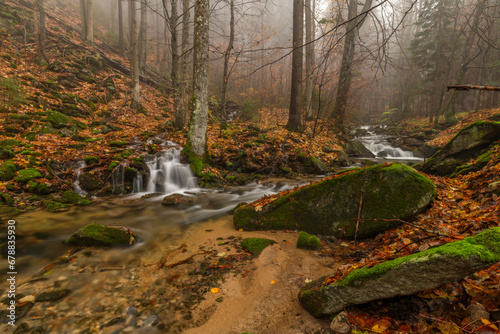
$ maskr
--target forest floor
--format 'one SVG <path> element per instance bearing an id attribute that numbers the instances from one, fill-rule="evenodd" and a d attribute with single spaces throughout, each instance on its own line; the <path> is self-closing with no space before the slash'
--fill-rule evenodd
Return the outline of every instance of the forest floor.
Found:
<path id="1" fill-rule="evenodd" d="M 308 281 L 326 275 L 341 276 L 352 269 L 409 254 L 475 234 L 499 223 L 500 153 L 497 148 L 486 167 L 478 171 L 452 178 L 430 176 L 439 193 L 429 209 L 401 228 L 358 243 L 324 238 L 321 251 L 306 251 L 295 248 L 297 232 L 242 232 L 234 230 L 230 218 L 193 225 L 172 251 L 154 254 L 157 262 L 133 262 L 125 269 L 112 268 L 114 262 L 97 264 L 88 262 L 93 255 L 104 251 L 96 249 L 68 254 L 64 261 L 46 267 L 54 271 L 51 279 L 34 278 L 25 282 L 25 300 L 20 304 L 32 313 L 23 320 L 33 331 L 38 326 L 63 333 L 83 322 L 88 329 L 107 334 L 120 327 L 136 330 L 135 324 L 127 323 L 134 314 L 138 325 L 154 322 L 161 332 L 176 332 L 190 328 L 189 333 L 317 333 L 328 333 L 329 321 L 314 319 L 299 306 L 296 296 L 301 286 Z M 49 4 L 48 35 L 49 66 L 44 67 L 34 64 L 35 47 L 31 40 L 24 46 L 21 33 L 0 34 L 0 107 L 5 116 L 0 124 L 0 141 L 8 144 L 14 155 L 1 161 L 12 160 L 19 169 L 38 168 L 43 176 L 36 180 L 51 189 L 51 194 L 43 197 L 29 192 L 28 185 L 11 180 L 0 182 L 0 192 L 13 198 L 10 206 L 22 211 L 34 210 L 42 206 L 46 198 L 57 198 L 62 191 L 72 189 L 77 165 L 86 157 L 98 157 L 101 162 L 93 171 L 107 171 L 113 162 L 128 150 L 116 143 L 136 143 L 136 148 L 125 160 L 157 152 L 162 147 L 149 140 L 158 136 L 184 146 L 186 131 L 173 129 L 171 102 L 161 90 L 141 83 L 143 113 L 129 108 L 130 87 L 128 77 L 104 65 L 99 52 L 126 65 L 128 61 L 105 49 L 98 34 L 96 48 L 83 44 L 76 30 L 78 13 Z M 343 144 L 331 130 L 328 122 L 322 122 L 312 136 L 313 123 L 308 123 L 304 134 L 288 133 L 283 127 L 287 117 L 278 109 L 263 109 L 254 123 L 236 121 L 223 130 L 211 117 L 208 133 L 208 147 L 213 163 L 204 167 L 203 174 L 210 176 L 211 185 L 236 185 L 276 175 L 298 178 L 307 172 L 309 157 L 318 157 L 333 171 Z M 353 328 L 362 332 L 407 333 L 498 333 L 500 318 L 500 268 L 498 264 L 457 282 L 411 296 L 349 308 L 346 313 Z M 31 294 L 65 285 L 68 277 L 80 279 L 87 284 L 60 301 L 48 301 L 48 306 L 33 302 Z M 441 147 L 466 124 L 500 114 L 500 108 L 463 115 L 458 125 L 436 133 L 428 144 Z M 254 236 L 270 238 L 278 242 L 255 259 L 240 249 L 238 240 Z M 15 10 L 14 20 L 19 24 L 32 16 L 23 2 L 8 1 L 0 4 L 2 12 Z M 394 131 L 405 129 L 405 135 L 433 129 L 424 119 L 412 119 Z M 99 290 L 100 303 L 90 302 L 95 291 L 90 276 L 107 287 Z M 49 110 L 72 111 L 68 118 L 50 119 Z M 481 318 L 471 305 L 482 306 L 489 314 L 489 320 Z M 232 164 L 240 158 L 240 167 Z"/>

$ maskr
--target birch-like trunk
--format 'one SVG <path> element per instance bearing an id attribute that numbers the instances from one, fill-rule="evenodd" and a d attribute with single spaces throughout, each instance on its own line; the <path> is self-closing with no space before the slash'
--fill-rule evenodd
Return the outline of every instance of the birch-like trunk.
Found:
<path id="1" fill-rule="evenodd" d="M 187 100 L 188 92 L 188 80 L 189 74 L 188 70 L 189 66 L 189 59 L 188 55 L 189 51 L 189 23 L 190 15 L 189 0 L 183 0 L 183 17 L 182 40 L 182 54 L 180 58 L 181 76 L 181 91 L 180 98 L 181 96 L 182 116 L 182 126 L 183 128 L 187 126 L 189 121 L 189 109 Z"/>
<path id="2" fill-rule="evenodd" d="M 131 76 L 131 85 L 133 92 L 133 101 L 132 106 L 137 108 L 140 107 L 140 88 L 139 81 L 138 46 L 137 26 L 136 11 L 136 0 L 129 0 L 129 21 L 130 49 Z"/>
<path id="3" fill-rule="evenodd" d="M 191 118 L 190 123 L 187 142 L 188 147 L 195 156 L 199 158 L 204 158 L 207 153 L 207 138 L 208 98 L 208 63 L 209 57 L 208 53 L 209 49 L 209 0 L 198 0 L 195 2 L 194 31 L 193 77 L 193 92 Z"/>
<path id="4" fill-rule="evenodd" d="M 171 52 L 172 62 L 171 75 L 171 79 L 173 94 L 173 105 L 174 109 L 175 125 L 177 129 L 182 129 L 184 124 L 183 121 L 183 112 L 180 97 L 181 93 L 180 80 L 180 68 L 178 48 L 178 40 L 177 25 L 178 23 L 177 0 L 170 0 L 171 10 L 169 19 L 171 36 Z"/>

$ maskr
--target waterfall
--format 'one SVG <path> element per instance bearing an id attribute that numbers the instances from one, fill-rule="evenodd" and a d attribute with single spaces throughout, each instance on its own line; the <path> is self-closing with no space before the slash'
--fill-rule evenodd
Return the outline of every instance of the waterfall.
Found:
<path id="1" fill-rule="evenodd" d="M 111 176 L 112 182 L 112 188 L 113 194 L 117 194 L 117 189 L 121 189 L 120 195 L 125 193 L 125 170 L 126 164 L 119 164 L 113 171 Z"/>
<path id="2" fill-rule="evenodd" d="M 180 161 L 180 157 L 181 149 L 171 148 L 153 156 L 146 157 L 146 161 L 149 171 L 149 178 L 145 183 L 146 185 L 144 190 L 142 179 L 142 175 L 138 174 L 134 180 L 134 192 L 144 192 L 152 193 L 156 192 L 171 193 L 189 189 L 196 188 L 197 184 L 196 179 L 193 174 L 189 165 L 183 164 Z"/>
<path id="3" fill-rule="evenodd" d="M 83 190 L 80 186 L 79 177 L 80 176 L 83 169 L 83 168 L 87 167 L 87 165 L 84 161 L 80 161 L 78 168 L 76 170 L 76 179 L 73 183 L 74 191 L 78 194 L 82 196 L 86 196 L 87 194 L 87 192 Z"/>

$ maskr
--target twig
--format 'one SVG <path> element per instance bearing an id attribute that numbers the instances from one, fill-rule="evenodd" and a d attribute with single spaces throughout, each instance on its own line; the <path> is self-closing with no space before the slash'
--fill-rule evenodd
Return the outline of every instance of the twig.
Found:
<path id="1" fill-rule="evenodd" d="M 361 210 L 363 201 L 363 196 L 364 192 L 362 191 L 361 193 L 359 206 L 358 211 L 357 219 L 356 224 L 355 234 L 354 241 L 354 245 L 356 245 L 356 243 L 358 231 L 360 219 Z"/>
<path id="2" fill-rule="evenodd" d="M 369 220 L 374 221 L 396 221 L 412 226 L 421 230 L 425 232 L 443 237 L 453 237 L 446 234 L 436 231 L 428 230 L 422 227 L 417 224 L 408 222 L 401 219 L 394 217 L 396 218 L 390 219 L 373 218 L 363 219 L 359 218 L 359 221 L 365 221 Z M 355 219 L 350 219 L 353 220 Z"/>
<path id="3" fill-rule="evenodd" d="M 455 326 L 461 330 L 467 333 L 474 333 L 473 331 L 469 331 L 463 328 L 452 322 L 439 319 L 428 316 L 421 313 L 418 314 L 418 315 L 424 318 L 439 322 L 450 324 Z"/>

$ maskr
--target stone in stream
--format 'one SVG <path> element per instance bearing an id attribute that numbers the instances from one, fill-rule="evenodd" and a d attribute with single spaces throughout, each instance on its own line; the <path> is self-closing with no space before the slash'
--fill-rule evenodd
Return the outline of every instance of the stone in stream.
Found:
<path id="1" fill-rule="evenodd" d="M 396 259 L 384 262 L 367 269 L 361 268 L 351 272 L 344 279 L 332 284 L 325 284 L 326 277 L 312 282 L 303 287 L 299 293 L 299 299 L 303 307 L 316 317 L 332 315 L 342 311 L 345 307 L 367 303 L 371 301 L 405 295 L 410 295 L 423 290 L 432 289 L 448 282 L 459 280 L 500 261 L 500 227 L 495 227 L 484 231 L 478 235 Z"/>
<path id="2" fill-rule="evenodd" d="M 191 196 L 186 196 L 179 194 L 173 194 L 163 198 L 162 205 L 164 206 L 182 210 L 194 205 L 197 204 L 196 198 Z"/>
<path id="3" fill-rule="evenodd" d="M 439 151 L 437 152 L 422 165 L 422 171 L 426 173 L 444 176 L 454 173 L 457 168 L 462 165 L 470 159 L 479 156 L 482 150 L 487 148 L 494 142 L 500 139 L 500 122 L 478 121 L 464 128 Z"/>
<path id="4" fill-rule="evenodd" d="M 346 153 L 350 156 L 359 157 L 374 158 L 375 156 L 362 142 L 358 140 L 354 140 L 354 141 L 348 143 L 346 149 L 345 148 Z"/>
<path id="5" fill-rule="evenodd" d="M 237 229 L 252 230 L 300 230 L 312 234 L 331 235 L 353 239 L 355 235 L 358 213 L 360 218 L 357 236 L 361 238 L 370 237 L 400 225 L 401 221 L 394 218 L 405 220 L 424 210 L 436 195 L 435 187 L 428 178 L 405 165 L 394 163 L 388 163 L 373 166 L 355 171 L 327 180 L 303 187 L 296 191 L 289 193 L 266 205 L 262 206 L 244 205 L 235 210 L 234 223 Z M 360 203 L 362 207 L 359 212 Z"/>
<path id="6" fill-rule="evenodd" d="M 133 244 L 136 238 L 134 233 L 122 228 L 113 228 L 106 226 L 93 223 L 86 226 L 73 233 L 69 238 L 65 240 L 66 244 L 77 246 L 127 246 Z"/>

